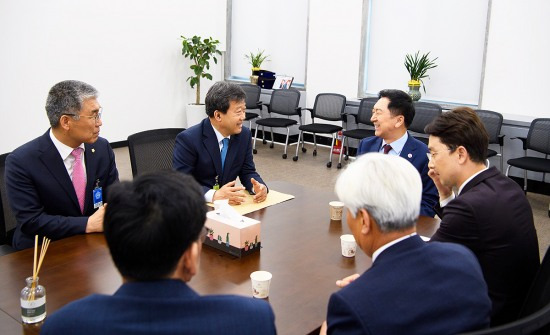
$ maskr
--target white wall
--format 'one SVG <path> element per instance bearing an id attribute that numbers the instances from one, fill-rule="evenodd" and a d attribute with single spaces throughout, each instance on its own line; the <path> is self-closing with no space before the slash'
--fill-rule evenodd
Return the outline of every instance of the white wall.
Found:
<path id="1" fill-rule="evenodd" d="M 550 109 L 547 98 L 550 91 L 550 19 L 550 2 L 546 0 L 528 0 L 524 1 L 506 0 L 493 0 L 492 6 L 484 83 L 482 97 L 482 108 L 500 112 L 507 118 L 529 122 L 535 117 L 550 117 Z"/>
<path id="2" fill-rule="evenodd" d="M 165 0 L 155 2 L 144 0 L 119 1 L 97 0 L 92 2 L 64 0 L 2 0 L 0 4 L 0 91 L 0 115 L 2 127 L 0 134 L 0 153 L 11 151 L 23 143 L 44 133 L 49 126 L 44 107 L 48 90 L 57 82 L 68 79 L 77 79 L 93 85 L 100 91 L 99 103 L 104 107 L 102 136 L 113 142 L 127 139 L 128 135 L 142 130 L 166 127 L 182 127 L 186 125 L 184 110 L 186 103 L 194 101 L 194 93 L 185 80 L 190 74 L 189 63 L 181 54 L 180 35 L 191 35 L 211 36 L 226 44 L 226 0 L 187 1 Z M 221 63 L 211 69 L 215 80 L 223 79 Z M 204 83 L 202 98 L 211 83 Z"/>

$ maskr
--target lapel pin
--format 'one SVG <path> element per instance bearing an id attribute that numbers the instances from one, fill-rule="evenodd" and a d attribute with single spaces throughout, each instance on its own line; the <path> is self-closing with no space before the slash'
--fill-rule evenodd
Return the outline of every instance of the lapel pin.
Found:
<path id="1" fill-rule="evenodd" d="M 412 155 L 410 152 L 407 157 L 410 159 L 411 157 L 412 159 Z M 93 150 L 93 149 L 92 148 L 92 150 Z"/>
<path id="2" fill-rule="evenodd" d="M 93 147 L 91 150 L 92 153 L 95 153 L 95 149 Z"/>

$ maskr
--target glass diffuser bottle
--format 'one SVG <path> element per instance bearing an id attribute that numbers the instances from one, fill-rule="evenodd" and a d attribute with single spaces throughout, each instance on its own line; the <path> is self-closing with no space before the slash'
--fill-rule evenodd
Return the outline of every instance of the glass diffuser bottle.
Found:
<path id="1" fill-rule="evenodd" d="M 46 315 L 46 289 L 38 283 L 39 278 L 33 279 L 33 277 L 28 277 L 26 280 L 26 286 L 22 289 L 20 297 L 22 318 L 23 323 L 31 324 L 32 323 L 37 323 L 45 319 Z"/>

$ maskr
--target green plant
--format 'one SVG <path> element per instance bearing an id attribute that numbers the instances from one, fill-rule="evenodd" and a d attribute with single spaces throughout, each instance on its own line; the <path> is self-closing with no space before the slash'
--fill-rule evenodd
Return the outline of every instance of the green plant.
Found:
<path id="1" fill-rule="evenodd" d="M 252 51 L 244 57 L 250 62 L 248 63 L 252 65 L 252 71 L 256 71 L 260 70 L 261 66 L 261 65 L 264 61 L 268 60 L 269 55 L 264 55 L 265 50 L 260 51 L 259 49 L 258 51 L 255 55 Z"/>
<path id="2" fill-rule="evenodd" d="M 222 53 L 217 48 L 220 42 L 211 38 L 212 37 L 203 39 L 198 36 L 194 36 L 191 38 L 187 38 L 181 35 L 182 41 L 182 55 L 186 58 L 191 59 L 192 63 L 190 67 L 193 71 L 194 75 L 187 78 L 192 89 L 196 86 L 196 105 L 200 104 L 200 78 L 206 78 L 212 81 L 212 75 L 206 71 L 210 69 L 210 60 L 212 59 L 217 65 L 217 60 L 216 55 L 221 55 Z"/>
<path id="3" fill-rule="evenodd" d="M 422 84 L 425 93 L 426 92 L 424 84 L 422 79 L 430 76 L 426 74 L 429 69 L 437 67 L 435 61 L 439 58 L 429 59 L 429 52 L 420 56 L 420 51 L 418 51 L 413 55 L 408 53 L 405 57 L 405 61 L 404 65 L 409 73 L 411 79 L 408 84 L 418 86 Z"/>

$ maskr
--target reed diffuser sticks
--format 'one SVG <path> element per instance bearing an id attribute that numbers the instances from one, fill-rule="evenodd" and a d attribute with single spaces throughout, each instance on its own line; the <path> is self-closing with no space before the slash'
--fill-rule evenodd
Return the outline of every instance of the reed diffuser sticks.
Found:
<path id="1" fill-rule="evenodd" d="M 29 296 L 29 300 L 35 300 L 35 290 L 37 278 L 44 259 L 49 245 L 51 240 L 44 236 L 41 247 L 40 254 L 38 260 L 38 265 L 37 262 L 38 240 L 38 235 L 35 235 L 34 257 L 33 266 L 33 278 L 31 294 Z"/>

